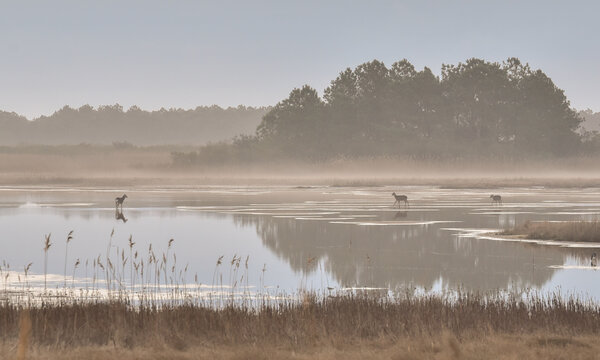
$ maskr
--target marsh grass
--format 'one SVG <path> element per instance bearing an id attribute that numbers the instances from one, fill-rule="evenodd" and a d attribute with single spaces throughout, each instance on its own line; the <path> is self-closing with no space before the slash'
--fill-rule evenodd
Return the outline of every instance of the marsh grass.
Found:
<path id="1" fill-rule="evenodd" d="M 519 235 L 524 236 L 528 239 L 549 240 L 576 242 L 600 242 L 600 221 L 576 221 L 554 222 L 543 221 L 539 222 L 535 221 L 528 221 L 511 229 L 507 229 L 499 234 L 504 235 Z"/>
<path id="2" fill-rule="evenodd" d="M 28 309 L 25 309 L 20 312 L 19 319 L 19 333 L 18 337 L 17 360 L 25 360 L 27 356 L 27 350 L 28 350 L 32 327 L 30 316 Z"/>
<path id="3" fill-rule="evenodd" d="M 202 294 L 196 277 L 196 287 L 186 287 L 182 270 L 178 278 L 170 277 L 171 285 L 161 284 L 167 265 L 157 261 L 150 247 L 151 271 L 146 275 L 136 270 L 134 276 L 142 285 L 128 288 L 121 285 L 123 272 L 112 271 L 107 274 L 113 278 L 105 291 L 101 292 L 99 283 L 94 291 L 84 291 L 81 285 L 62 288 L 57 283 L 57 290 L 6 298 L 0 302 L 0 344 L 15 344 L 8 352 L 27 351 L 27 347 L 44 359 L 63 348 L 75 353 L 77 348 L 93 352 L 107 347 L 127 352 L 156 347 L 182 352 L 193 351 L 200 343 L 203 348 L 229 349 L 235 353 L 240 349 L 268 349 L 278 356 L 285 356 L 282 350 L 301 353 L 327 349 L 346 349 L 360 344 L 377 349 L 384 349 L 400 342 L 437 344 L 441 339 L 449 338 L 445 345 L 452 357 L 462 353 L 463 344 L 491 337 L 542 334 L 545 342 L 534 346 L 543 347 L 557 339 L 570 347 L 572 337 L 592 337 L 600 334 L 600 308 L 597 304 L 557 294 L 548 296 L 529 294 L 512 295 L 500 292 L 485 294 L 458 292 L 442 294 L 420 294 L 410 289 L 393 291 L 343 290 L 329 290 L 325 293 L 301 290 L 295 294 L 248 293 L 235 290 L 247 279 L 246 262 L 238 254 L 228 261 L 230 286 L 223 284 L 221 268 L 225 258 L 218 258 L 212 278 L 220 278 L 208 294 Z M 437 345 L 431 345 L 426 353 L 435 355 Z M 100 267 L 93 271 L 106 272 L 106 268 Z M 62 283 L 62 277 L 55 276 L 57 282 Z M 314 261 L 309 258 L 307 268 Z"/>
<path id="4" fill-rule="evenodd" d="M 3 342 L 12 343 L 18 341 L 21 321 L 25 315 L 31 319 L 31 345 L 51 348 L 97 346 L 113 346 L 117 348 L 131 348 L 151 346 L 157 341 L 177 350 L 184 350 L 194 344 L 221 346 L 243 345 L 274 346 L 300 350 L 307 347 L 324 346 L 348 346 L 356 342 L 373 341 L 392 343 L 402 338 L 436 338 L 447 332 L 460 341 L 481 338 L 489 335 L 542 333 L 547 336 L 568 337 L 600 334 L 600 312 L 597 306 L 574 299 L 564 300 L 557 296 L 522 299 L 464 294 L 452 300 L 437 296 L 410 296 L 395 298 L 372 296 L 365 293 L 325 297 L 307 293 L 300 302 L 287 300 L 255 307 L 231 304 L 221 308 L 213 308 L 194 304 L 168 305 L 145 304 L 134 306 L 126 301 L 50 303 L 28 308 L 12 303 L 0 304 L 0 332 Z"/>
<path id="5" fill-rule="evenodd" d="M 301 290 L 294 294 L 270 293 L 264 286 L 266 263 L 263 268 L 259 288 L 250 293 L 248 282 L 248 262 L 252 260 L 235 254 L 230 260 L 220 256 L 216 262 L 211 286 L 198 284 L 198 277 L 194 276 L 195 284 L 186 284 L 187 264 L 182 269 L 178 269 L 173 238 L 165 242 L 166 252 L 159 258 L 151 245 L 146 256 L 139 255 L 132 238 L 128 239 L 129 257 L 125 256 L 125 249 L 110 250 L 113 239 L 112 232 L 106 254 L 93 259 L 93 280 L 89 290 L 89 279 L 75 283 L 75 271 L 81 262 L 78 258 L 73 265 L 73 279 L 70 285 L 64 281 L 64 276 L 54 275 L 56 291 L 48 290 L 44 270 L 42 291 L 42 276 L 38 274 L 40 290 L 32 289 L 28 265 L 17 286 L 5 286 L 0 301 L 0 355 L 38 354 L 37 358 L 53 358 L 47 354 L 55 354 L 59 358 L 61 349 L 88 351 L 109 348 L 124 352 L 153 348 L 159 344 L 163 349 L 185 353 L 199 347 L 218 349 L 268 349 L 279 357 L 288 357 L 282 349 L 296 353 L 314 352 L 318 349 L 348 349 L 359 344 L 384 348 L 400 343 L 430 344 L 427 355 L 436 355 L 435 345 L 442 339 L 452 359 L 462 356 L 464 344 L 492 337 L 543 334 L 536 347 L 548 347 L 558 343 L 571 346 L 573 337 L 594 337 L 600 335 L 600 306 L 592 302 L 566 297 L 559 293 L 546 296 L 529 293 L 514 295 L 502 292 L 483 294 L 456 292 L 437 294 L 417 293 L 414 289 L 384 290 L 339 290 L 330 288 L 325 292 Z M 46 263 L 51 242 L 48 234 L 42 243 Z M 305 265 L 307 270 L 316 266 L 316 259 L 309 256 Z M 0 274 L 14 274 L 4 261 Z M 104 275 L 104 284 L 98 279 Z"/>

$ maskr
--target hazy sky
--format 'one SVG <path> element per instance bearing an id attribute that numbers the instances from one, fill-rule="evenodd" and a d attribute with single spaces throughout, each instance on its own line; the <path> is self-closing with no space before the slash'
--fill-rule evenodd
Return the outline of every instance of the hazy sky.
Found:
<path id="1" fill-rule="evenodd" d="M 566 94 L 575 108 L 600 110 L 600 1 L 551 1 L 308 1 L 166 1 L 114 1 L 56 0 L 50 1 L 0 0 L 0 109 L 17 112 L 31 117 L 53 112 L 66 104 L 75 107 L 88 103 L 93 105 L 121 103 L 126 109 L 134 103 L 145 109 L 177 107 L 190 108 L 200 105 L 272 105 L 287 96 L 292 88 L 308 83 L 321 92 L 341 70 L 375 58 L 390 64 L 405 57 L 418 68 L 428 66 L 439 75 L 441 63 L 457 63 L 473 56 L 498 61 L 514 56 L 546 72 Z"/>

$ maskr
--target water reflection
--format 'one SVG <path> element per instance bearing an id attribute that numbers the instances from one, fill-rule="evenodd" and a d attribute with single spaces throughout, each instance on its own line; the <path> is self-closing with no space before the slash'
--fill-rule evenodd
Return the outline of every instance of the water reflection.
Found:
<path id="1" fill-rule="evenodd" d="M 112 208 L 114 196 L 104 191 L 27 192 L 0 193 L 0 240 L 4 256 L 10 258 L 15 251 L 21 255 L 11 257 L 19 266 L 34 261 L 33 270 L 40 272 L 42 252 L 35 250 L 32 255 L 29 249 L 41 249 L 40 240 L 45 233 L 62 234 L 75 228 L 77 237 L 69 249 L 70 258 L 91 259 L 106 252 L 107 236 L 112 228 L 116 229 L 112 252 L 127 249 L 126 239 L 132 234 L 140 249 L 147 249 L 150 243 L 164 245 L 169 238 L 176 238 L 178 262 L 190 265 L 190 273 L 199 272 L 200 282 L 210 283 L 215 272 L 215 261 L 220 256 L 250 255 L 251 267 L 248 274 L 255 280 L 260 278 L 262 265 L 267 264 L 269 283 L 292 291 L 313 280 L 323 288 L 334 286 L 350 287 L 393 288 L 410 284 L 427 289 L 457 289 L 484 291 L 510 288 L 519 292 L 528 288 L 549 289 L 567 285 L 579 290 L 589 290 L 600 298 L 600 290 L 596 286 L 594 259 L 591 250 L 479 239 L 462 236 L 466 229 L 499 229 L 514 226 L 528 220 L 595 220 L 600 210 L 600 195 L 594 190 L 503 189 L 503 207 L 489 204 L 489 190 L 450 190 L 435 188 L 418 188 L 402 189 L 411 197 L 411 208 L 400 209 L 391 207 L 388 188 L 350 189 L 315 188 L 301 189 L 282 188 L 237 190 L 212 188 L 199 191 L 129 191 L 127 216 L 120 208 Z M 50 271 L 61 275 L 63 262 L 51 257 Z M 51 249 L 62 254 L 60 241 Z"/>
<path id="2" fill-rule="evenodd" d="M 399 211 L 394 215 L 394 219 L 397 220 L 402 218 L 406 218 L 408 216 L 408 212 L 404 211 Z"/>
<path id="3" fill-rule="evenodd" d="M 124 216 L 123 210 L 117 207 L 115 209 L 115 218 L 116 220 L 120 220 L 124 223 L 125 223 L 129 220 Z"/>
<path id="4" fill-rule="evenodd" d="M 449 231 L 442 230 L 443 225 L 417 225 L 398 228 L 382 226 L 351 226 L 313 221 L 301 221 L 263 216 L 235 215 L 236 222 L 245 226 L 252 223 L 265 246 L 287 262 L 296 272 L 307 272 L 316 271 L 316 266 L 307 264 L 308 258 L 315 257 L 323 261 L 328 272 L 344 287 L 395 287 L 412 284 L 427 288 L 439 287 L 448 288 L 462 287 L 471 290 L 485 290 L 501 289 L 513 286 L 520 288 L 539 287 L 550 279 L 554 270 L 547 266 L 564 263 L 566 253 L 553 248 L 526 246 L 520 244 L 495 242 L 462 238 Z"/>

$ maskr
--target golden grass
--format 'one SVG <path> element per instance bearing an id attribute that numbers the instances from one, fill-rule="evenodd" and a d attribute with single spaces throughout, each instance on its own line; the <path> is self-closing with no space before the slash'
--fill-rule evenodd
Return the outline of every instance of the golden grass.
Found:
<path id="1" fill-rule="evenodd" d="M 436 296 L 408 297 L 395 299 L 361 295 L 318 298 L 310 295 L 301 302 L 283 302 L 257 308 L 233 305 L 218 309 L 190 305 L 170 306 L 135 306 L 124 302 L 67 304 L 49 303 L 30 309 L 31 341 L 28 359 L 74 359 L 83 357 L 91 359 L 115 358 L 128 359 L 259 359 L 285 358 L 306 359 L 312 358 L 333 359 L 470 359 L 493 358 L 509 359 L 530 358 L 594 358 L 600 349 L 597 337 L 600 333 L 600 312 L 598 306 L 576 300 L 563 301 L 558 297 L 546 298 L 533 297 L 526 300 L 499 296 L 485 297 L 464 294 L 452 299 Z M 28 312 L 18 305 L 4 304 L 0 306 L 0 356 L 13 358 L 23 342 L 18 336 Z"/>
<path id="2" fill-rule="evenodd" d="M 536 222 L 528 221 L 516 227 L 503 231 L 500 235 L 521 235 L 528 239 L 551 240 L 574 242 L 600 242 L 600 221 L 588 221 L 542 222 Z"/>
<path id="3" fill-rule="evenodd" d="M 47 303 L 29 309 L 33 352 L 53 352 L 59 349 L 100 349 L 108 347 L 125 353 L 130 350 L 152 348 L 157 346 L 177 352 L 194 352 L 198 345 L 205 349 L 267 348 L 276 351 L 303 353 L 323 349 L 344 350 L 363 343 L 369 351 L 392 348 L 399 343 L 427 344 L 433 340 L 432 355 L 444 338 L 453 339 L 448 343 L 453 353 L 461 353 L 465 343 L 475 347 L 478 342 L 501 336 L 513 336 L 538 334 L 540 340 L 536 347 L 565 347 L 579 345 L 573 338 L 596 336 L 600 334 L 600 311 L 598 306 L 573 299 L 531 297 L 527 300 L 497 296 L 486 297 L 463 294 L 454 299 L 435 296 L 406 297 L 395 299 L 363 295 L 351 295 L 321 298 L 310 296 L 303 301 L 282 301 L 257 307 L 232 304 L 222 308 L 212 308 L 188 304 L 173 306 L 156 304 L 147 306 L 132 305 L 125 302 Z M 17 344 L 20 320 L 25 310 L 18 304 L 0 304 L 0 334 L 3 344 Z"/>
<path id="4" fill-rule="evenodd" d="M 600 335 L 600 305 L 559 295 L 545 296 L 532 294 L 510 295 L 505 293 L 477 294 L 454 292 L 443 295 L 415 295 L 410 289 L 393 293 L 368 291 L 315 293 L 302 292 L 293 295 L 246 292 L 240 277 L 247 278 L 241 257 L 234 256 L 230 263 L 230 290 L 214 282 L 208 299 L 191 285 L 187 286 L 176 266 L 175 256 L 169 261 L 170 239 L 166 254 L 157 257 L 150 246 L 145 268 L 137 253 L 130 269 L 134 282 L 127 285 L 125 253 L 121 251 L 121 260 L 98 256 L 94 263 L 91 292 L 80 290 L 72 283 L 55 292 L 37 293 L 30 288 L 26 275 L 19 279 L 19 286 L 3 293 L 0 303 L 0 358 L 148 358 L 213 358 L 232 359 L 261 358 L 375 358 L 399 359 L 422 358 L 499 358 L 537 357 L 542 354 L 578 354 L 585 359 L 600 346 L 589 340 Z M 521 347 L 503 353 L 497 340 L 505 337 L 521 339 Z M 107 296 L 95 296 L 105 284 Z M 220 256 L 215 268 L 215 275 L 224 261 Z M 49 234 L 43 245 L 46 250 L 51 245 Z M 135 278 L 140 286 L 135 291 Z M 104 273 L 105 281 L 98 281 Z"/>
<path id="5" fill-rule="evenodd" d="M 159 342 L 147 347 L 125 348 L 117 348 L 113 346 L 89 346 L 62 348 L 36 347 L 31 353 L 29 359 L 113 359 L 177 359 L 181 360 L 196 359 L 237 360 L 254 359 L 260 360 L 267 359 L 345 359 L 349 360 L 372 359 L 401 360 L 432 359 L 446 360 L 461 359 L 502 359 L 513 360 L 542 358 L 547 359 L 597 359 L 600 347 L 596 337 L 590 336 L 560 337 L 548 336 L 544 334 L 530 334 L 519 336 L 498 334 L 476 338 L 458 340 L 449 333 L 439 337 L 399 338 L 392 342 L 376 341 L 361 341 L 343 346 L 323 345 L 296 350 L 274 345 L 231 345 L 215 346 L 203 344 L 194 344 L 184 350 L 175 350 Z M 0 345 L 0 354 L 11 354 L 7 345 Z"/>
<path id="6" fill-rule="evenodd" d="M 27 352 L 29 347 L 29 342 L 31 334 L 32 326 L 29 311 L 28 309 L 24 309 L 20 314 L 19 335 L 18 339 L 17 356 L 17 360 L 25 360 L 27 356 Z"/>

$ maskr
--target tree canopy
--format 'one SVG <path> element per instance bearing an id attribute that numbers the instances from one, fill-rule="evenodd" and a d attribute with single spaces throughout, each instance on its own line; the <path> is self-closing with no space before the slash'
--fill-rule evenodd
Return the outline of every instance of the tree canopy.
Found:
<path id="1" fill-rule="evenodd" d="M 324 91 L 323 98 L 308 85 L 292 90 L 288 98 L 281 101 L 265 115 L 256 132 L 255 143 L 277 148 L 283 153 L 314 158 L 337 156 L 392 155 L 405 155 L 419 158 L 424 157 L 464 156 L 474 153 L 483 156 L 502 156 L 511 157 L 528 154 L 566 155 L 578 151 L 581 138 L 577 131 L 582 118 L 571 107 L 564 93 L 540 70 L 534 70 L 514 57 L 500 63 L 473 58 L 455 65 L 442 65 L 441 76 L 437 76 L 428 68 L 419 71 L 406 59 L 394 63 L 388 68 L 382 62 L 375 60 L 341 72 Z"/>

